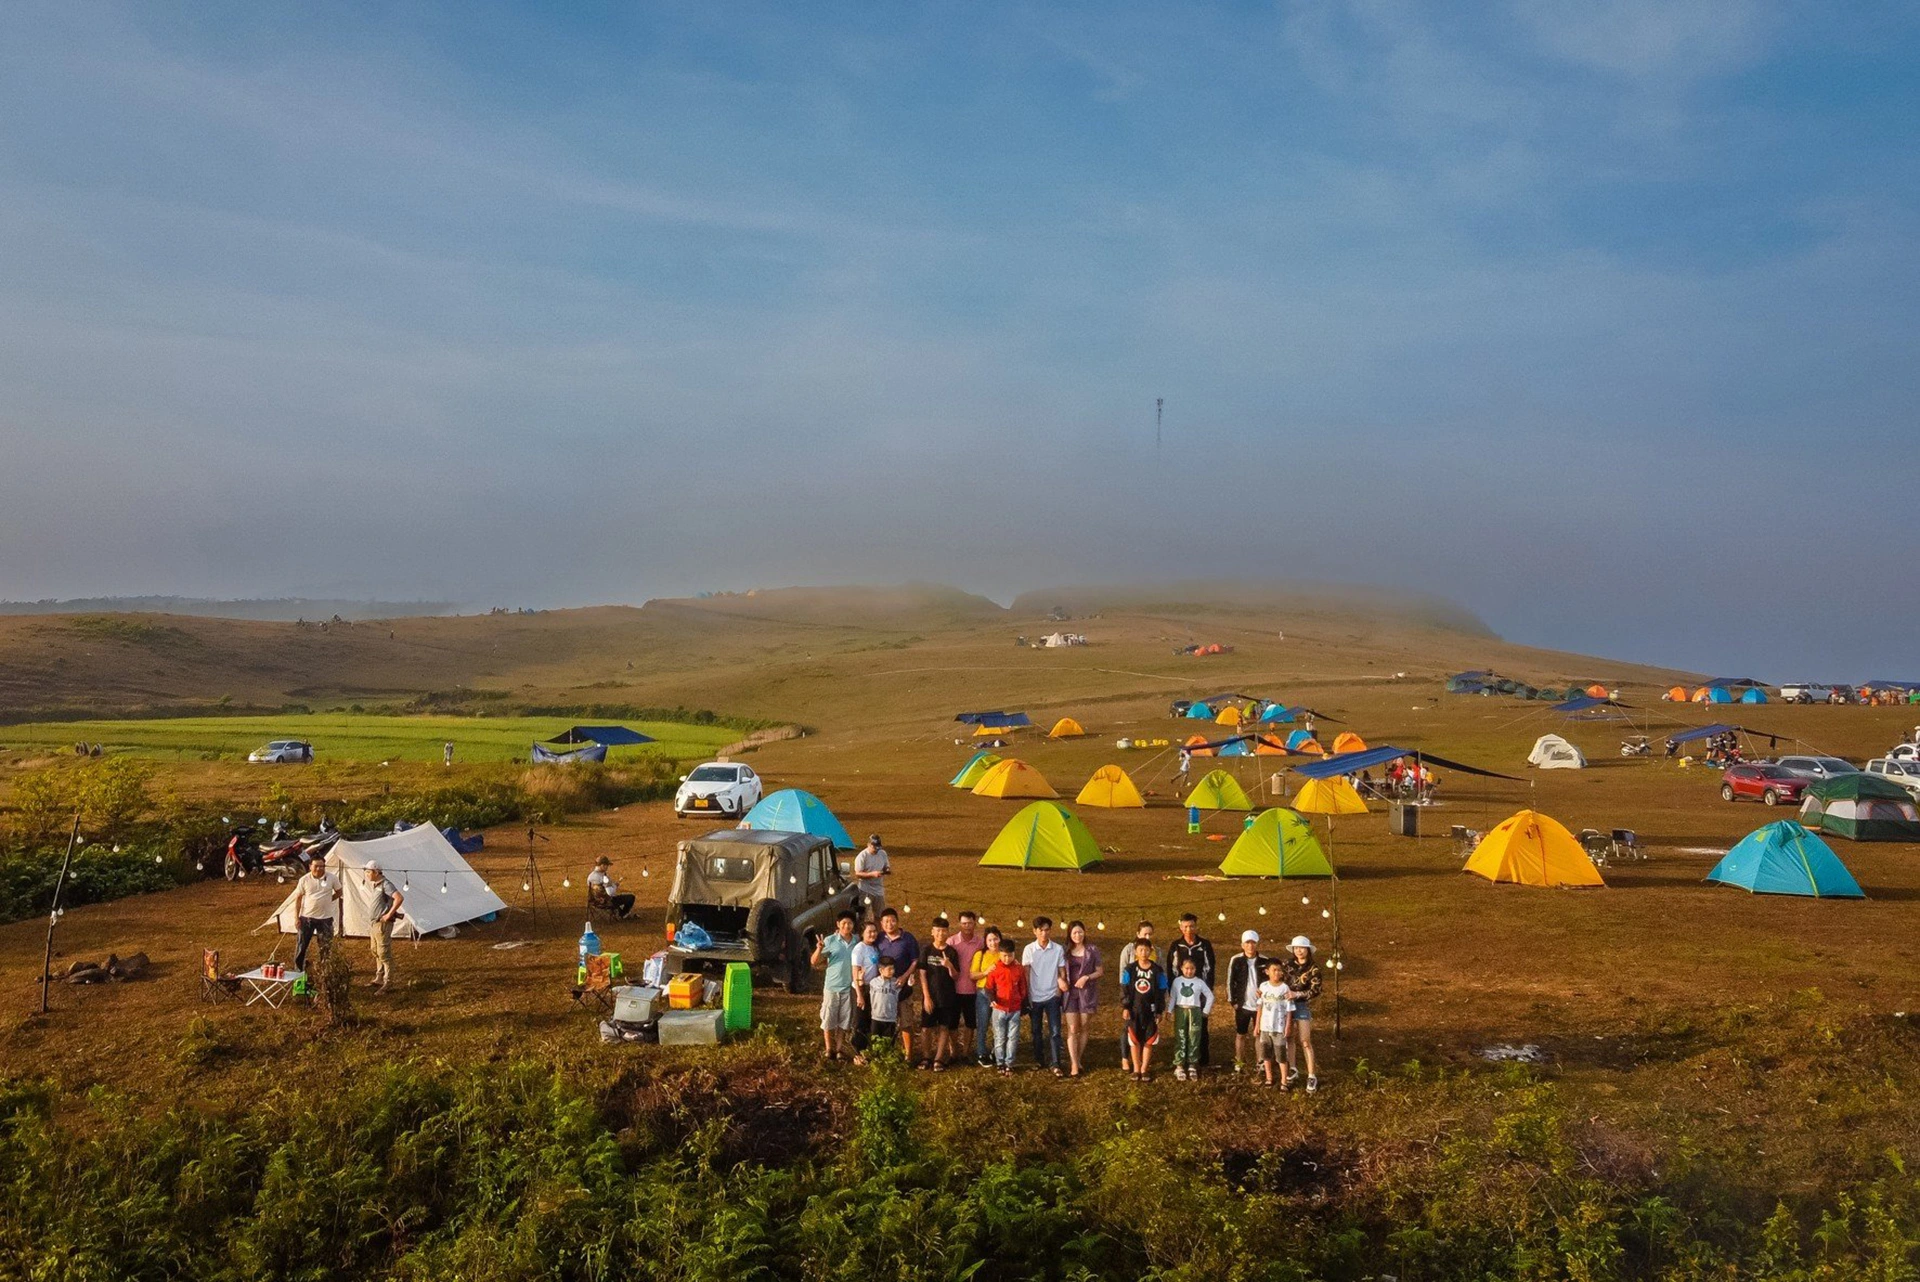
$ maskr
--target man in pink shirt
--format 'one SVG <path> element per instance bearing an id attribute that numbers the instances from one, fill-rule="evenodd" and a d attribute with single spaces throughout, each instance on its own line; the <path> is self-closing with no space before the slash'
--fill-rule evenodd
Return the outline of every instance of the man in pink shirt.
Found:
<path id="1" fill-rule="evenodd" d="M 984 1066 L 990 1062 L 988 1051 L 990 1020 L 980 1017 L 978 990 L 972 972 L 974 959 L 984 947 L 984 938 L 980 931 L 978 915 L 972 909 L 960 912 L 958 932 L 948 939 L 947 944 L 958 955 L 959 965 L 955 980 L 955 991 L 960 1000 L 961 1019 L 966 1028 L 973 1032 L 976 1062 Z"/>

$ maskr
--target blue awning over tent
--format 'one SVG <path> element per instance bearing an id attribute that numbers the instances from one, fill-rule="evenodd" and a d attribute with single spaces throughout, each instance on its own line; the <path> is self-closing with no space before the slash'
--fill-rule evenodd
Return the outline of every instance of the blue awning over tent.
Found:
<path id="1" fill-rule="evenodd" d="M 1703 683 L 1710 687 L 1715 686 L 1726 687 L 1732 689 L 1740 689 L 1763 686 L 1767 684 L 1749 677 L 1714 677 Z"/>
<path id="2" fill-rule="evenodd" d="M 1738 731 L 1740 727 L 1723 723 L 1718 723 L 1680 732 L 1668 737 L 1668 741 L 1676 745 Z"/>
<path id="3" fill-rule="evenodd" d="M 1464 773 L 1519 782 L 1516 777 L 1445 759 L 1422 751 L 1390 746 L 1385 746 L 1354 752 L 1334 755 L 1293 769 L 1294 773 L 1306 778 L 1325 779 L 1373 768 L 1404 757 L 1414 756 L 1427 763 Z"/>
<path id="4" fill-rule="evenodd" d="M 564 744 L 591 743 L 607 746 L 632 746 L 656 742 L 653 738 L 623 726 L 574 726 L 548 742 Z"/>
<path id="5" fill-rule="evenodd" d="M 993 712 L 978 714 L 977 724 L 993 729 L 1001 729 L 1028 726 L 1032 724 L 1028 715 L 1023 712 L 1013 713 Z"/>
<path id="6" fill-rule="evenodd" d="M 1007 714 L 999 710 L 963 712 L 954 717 L 954 721 L 971 724 L 979 724 L 983 718 L 1003 716 Z"/>
<path id="7" fill-rule="evenodd" d="M 1566 713 L 1576 713 L 1592 708 L 1609 704 L 1611 700 L 1604 698 L 1586 695 L 1580 695 L 1554 705 L 1551 710 Z"/>

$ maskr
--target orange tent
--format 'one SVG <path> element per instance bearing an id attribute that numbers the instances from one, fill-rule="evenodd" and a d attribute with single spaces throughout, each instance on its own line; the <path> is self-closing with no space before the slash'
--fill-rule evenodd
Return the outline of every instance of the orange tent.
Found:
<path id="1" fill-rule="evenodd" d="M 1212 757 L 1217 755 L 1214 749 L 1207 746 L 1208 742 L 1204 736 L 1194 735 L 1185 741 L 1184 746 L 1192 757 Z"/>
<path id="2" fill-rule="evenodd" d="M 1304 755 L 1326 755 L 1325 750 L 1315 738 L 1309 738 L 1291 748 L 1292 752 Z"/>
<path id="3" fill-rule="evenodd" d="M 1367 750 L 1367 744 L 1360 736 L 1352 732 L 1343 732 L 1337 736 L 1333 743 L 1332 752 L 1336 754 L 1363 751 Z"/>
<path id="4" fill-rule="evenodd" d="M 1609 697 L 1609 691 L 1607 687 L 1598 683 L 1588 686 L 1585 692 L 1590 697 L 1605 699 Z"/>
<path id="5" fill-rule="evenodd" d="M 1283 742 L 1271 736 L 1261 735 L 1255 737 L 1254 755 L 1288 755 L 1288 751 Z"/>
<path id="6" fill-rule="evenodd" d="M 1709 689 L 1707 686 L 1701 686 L 1695 690 L 1691 696 L 1691 702 L 1705 703 L 1710 699 Z"/>
<path id="7" fill-rule="evenodd" d="M 1664 696 L 1666 701 L 1677 702 L 1687 702 L 1689 698 L 1687 690 L 1684 686 L 1676 686 L 1669 689 Z"/>

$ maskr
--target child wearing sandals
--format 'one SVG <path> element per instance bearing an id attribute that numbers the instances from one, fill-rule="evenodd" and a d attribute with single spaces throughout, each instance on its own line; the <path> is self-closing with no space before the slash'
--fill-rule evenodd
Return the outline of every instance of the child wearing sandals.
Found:
<path id="1" fill-rule="evenodd" d="M 1277 1085 L 1283 1090 L 1289 1088 L 1284 1066 L 1289 1054 L 1287 1042 L 1293 1004 L 1292 992 L 1285 980 L 1285 965 L 1280 959 L 1272 959 L 1267 964 L 1267 980 L 1258 987 L 1258 1014 L 1257 1035 L 1258 1055 L 1266 1085 L 1270 1087 Z M 1280 1073 L 1276 1084 L 1276 1068 Z"/>
<path id="2" fill-rule="evenodd" d="M 1153 946 L 1143 939 L 1134 943 L 1133 960 L 1124 968 L 1123 1007 L 1126 1013 L 1130 1065 L 1133 1081 L 1150 1081 L 1151 1050 L 1158 1039 L 1160 1018 L 1165 1008 L 1167 985 L 1165 971 L 1153 957 Z"/>

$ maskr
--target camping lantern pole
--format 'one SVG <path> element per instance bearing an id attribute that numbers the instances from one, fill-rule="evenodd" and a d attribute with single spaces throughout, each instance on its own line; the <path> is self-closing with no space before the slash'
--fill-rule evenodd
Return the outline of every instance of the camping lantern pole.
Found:
<path id="1" fill-rule="evenodd" d="M 1338 893 L 1339 877 L 1336 865 L 1333 861 L 1333 817 L 1330 813 L 1327 817 L 1329 865 L 1334 868 L 1330 884 L 1333 931 L 1332 958 L 1333 962 L 1334 1036 L 1336 1041 L 1340 1039 L 1341 1027 L 1340 977 L 1342 967 L 1340 917 Z"/>
<path id="2" fill-rule="evenodd" d="M 55 884 L 50 908 L 43 966 L 39 1013 L 45 1016 L 49 1011 L 49 991 L 54 932 L 61 915 L 60 898 L 68 876 L 74 851 L 79 840 L 80 814 L 76 811 L 70 837 Z"/>

